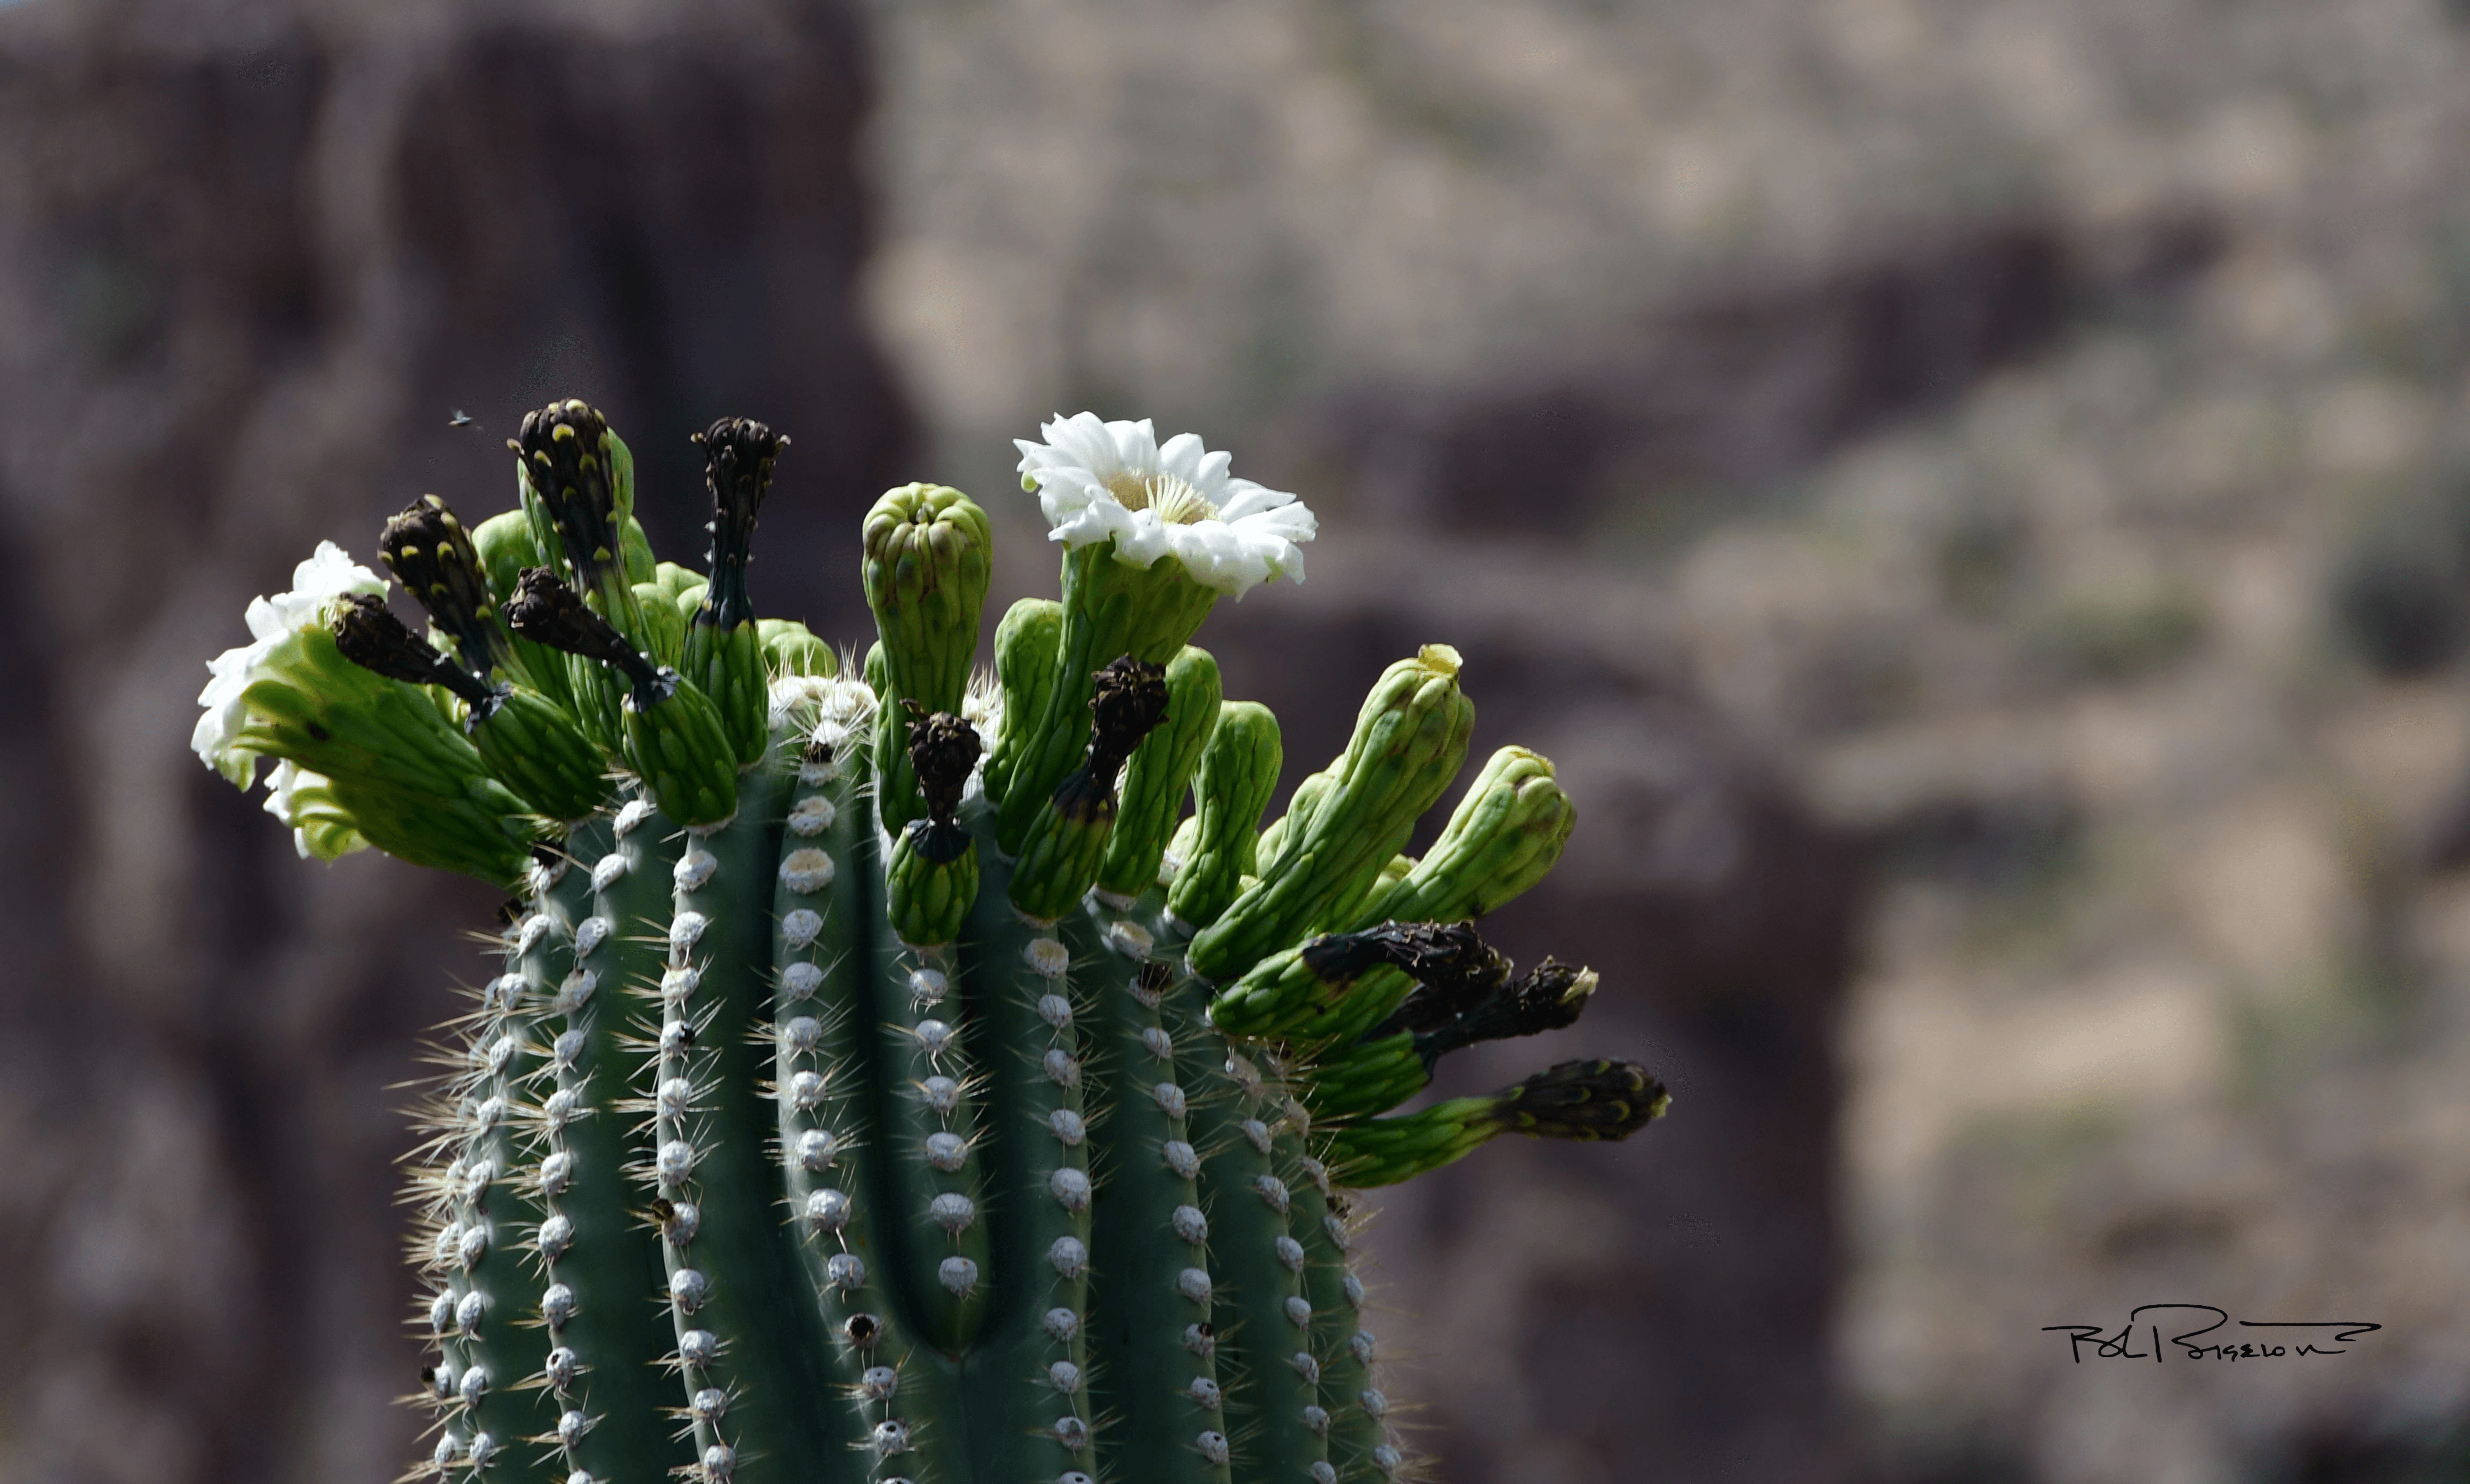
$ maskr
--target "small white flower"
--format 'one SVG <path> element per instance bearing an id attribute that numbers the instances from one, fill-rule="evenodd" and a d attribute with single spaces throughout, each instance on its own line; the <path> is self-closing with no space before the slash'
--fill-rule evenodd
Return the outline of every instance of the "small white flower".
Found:
<path id="1" fill-rule="evenodd" d="M 1239 598 L 1252 587 L 1277 576 L 1300 582 L 1305 572 L 1298 545 L 1316 535 L 1316 517 L 1294 496 L 1229 475 L 1230 453 L 1207 452 L 1198 434 L 1180 433 L 1159 444 L 1150 420 L 1107 422 L 1087 412 L 1050 421 L 1040 429 L 1046 443 L 1016 440 L 1024 487 L 1038 493 L 1052 539 L 1074 548 L 1113 538 L 1118 561 L 1148 568 L 1163 556 L 1175 556 L 1197 582 Z"/>
<path id="2" fill-rule="evenodd" d="M 245 614 L 254 642 L 225 651 L 209 663 L 211 680 L 198 698 L 204 711 L 193 733 L 192 746 L 203 762 L 245 790 L 255 782 L 258 755 L 234 745 L 246 720 L 243 692 L 263 674 L 266 661 L 301 628 L 327 622 L 334 599 L 349 592 L 384 596 L 386 581 L 355 562 L 334 542 L 321 542 L 312 557 L 295 567 L 292 590 L 273 596 L 253 598 Z"/>

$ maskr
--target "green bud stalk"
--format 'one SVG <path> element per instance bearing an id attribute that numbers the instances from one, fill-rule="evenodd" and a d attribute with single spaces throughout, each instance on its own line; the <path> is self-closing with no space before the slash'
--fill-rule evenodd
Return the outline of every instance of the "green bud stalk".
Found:
<path id="1" fill-rule="evenodd" d="M 925 800 L 926 814 L 908 823 L 897 834 L 886 878 L 889 914 L 895 932 L 902 942 L 917 948 L 952 943 L 974 904 L 980 883 L 975 839 L 960 826 L 955 814 L 982 744 L 974 729 L 957 713 L 938 712 L 910 727 L 909 760 Z"/>
<path id="2" fill-rule="evenodd" d="M 528 568 L 520 576 L 518 596 L 505 606 L 505 618 L 516 633 L 566 653 L 601 674 L 623 678 L 629 688 L 622 703 L 620 750 L 626 765 L 643 779 L 661 809 L 689 827 L 710 826 L 731 818 L 736 807 L 735 757 L 728 746 L 717 710 L 699 689 L 668 667 L 658 667 L 568 587 L 544 568 Z"/>
<path id="3" fill-rule="evenodd" d="M 983 782 L 989 801 L 1000 806 L 1009 792 L 1010 780 L 1024 757 L 1033 751 L 1058 678 L 1064 619 L 1062 605 L 1048 599 L 1024 598 L 1014 603 L 998 624 L 994 643 L 996 675 L 1002 697 L 1000 730 L 986 766 Z"/>
<path id="4" fill-rule="evenodd" d="M 1177 833 L 1169 853 L 1177 857 L 1166 907 L 1175 919 L 1197 929 L 1214 923 L 1242 892 L 1244 880 L 1257 871 L 1258 823 L 1275 787 L 1283 760 L 1282 739 L 1275 715 L 1256 702 L 1224 702 L 1191 787 L 1197 809 Z"/>
<path id="5" fill-rule="evenodd" d="M 1017 854 L 1051 794 L 1081 759 L 1089 740 L 1088 707 L 1099 667 L 1123 654 L 1145 663 L 1163 665 L 1185 645 L 1217 600 L 1217 591 L 1193 581 L 1177 559 L 1163 556 L 1146 568 L 1118 559 L 1112 539 L 1071 549 L 1063 561 L 1062 591 L 1063 628 L 1059 640 L 1056 678 L 1042 712 L 1035 719 L 1036 745 L 1006 783 L 998 820 L 998 844 L 1006 852 Z"/>
<path id="6" fill-rule="evenodd" d="M 1330 780 L 1311 797 L 1308 808 L 1292 809 L 1274 858 L 1265 849 L 1260 883 L 1245 891 L 1223 916 L 1195 937 L 1189 957 L 1195 971 L 1207 980 L 1230 980 L 1301 933 L 1352 921 L 1365 895 L 1463 761 L 1473 722 L 1473 707 L 1457 686 L 1459 657 L 1446 645 L 1427 645 L 1416 658 L 1391 664 L 1365 702 L 1347 750 L 1323 774 Z"/>
<path id="7" fill-rule="evenodd" d="M 779 452 L 790 441 L 757 421 L 722 417 L 695 439 L 706 450 L 706 484 L 714 503 L 708 564 L 711 573 L 702 602 L 683 641 L 682 672 L 714 701 L 741 766 L 753 764 L 763 753 L 768 722 L 768 684 L 764 648 L 745 579 L 755 529 Z"/>
<path id="8" fill-rule="evenodd" d="M 1503 1132 L 1583 1142 L 1624 1138 L 1667 1110 L 1671 1100 L 1664 1086 L 1633 1061 L 1582 1060 L 1562 1063 L 1489 1097 L 1453 1099 L 1417 1113 L 1347 1125 L 1331 1131 L 1328 1162 L 1333 1179 L 1366 1188 L 1397 1183 L 1449 1165 Z"/>
<path id="9" fill-rule="evenodd" d="M 1124 656 L 1098 673 L 1089 706 L 1093 715 L 1085 764 L 1059 786 L 1033 823 L 1012 881 L 1011 901 L 1017 912 L 1036 921 L 1056 921 L 1082 900 L 1094 883 L 1118 814 L 1117 778 L 1126 761 L 1153 730 L 1168 720 L 1169 694 L 1161 666 Z"/>
<path id="10" fill-rule="evenodd" d="M 1166 665 L 1167 719 L 1147 736 L 1131 755 L 1125 774 L 1117 816 L 1096 880 L 1097 889 L 1125 904 L 1139 898 L 1157 885 L 1160 864 L 1190 782 L 1220 716 L 1223 695 L 1219 667 L 1208 652 L 1187 645 Z"/>

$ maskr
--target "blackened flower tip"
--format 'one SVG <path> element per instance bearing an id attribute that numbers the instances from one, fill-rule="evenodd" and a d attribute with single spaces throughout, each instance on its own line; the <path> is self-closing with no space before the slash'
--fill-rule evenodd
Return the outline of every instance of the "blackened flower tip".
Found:
<path id="1" fill-rule="evenodd" d="M 1092 773 L 1104 771 L 1109 779 L 1149 733 L 1167 720 L 1168 695 L 1163 665 L 1140 661 L 1128 653 L 1096 672 L 1090 707 L 1093 719 L 1089 756 Z"/>
<path id="2" fill-rule="evenodd" d="M 570 399 L 524 415 L 517 444 L 527 481 L 555 526 L 579 582 L 598 591 L 622 575 L 619 499 L 611 449 L 614 437 L 602 414 L 578 399 Z"/>
<path id="3" fill-rule="evenodd" d="M 1588 1141 L 1624 1139 L 1668 1110 L 1671 1100 L 1668 1090 L 1636 1062 L 1605 1059 L 1564 1062 L 1504 1090 L 1494 1099 L 1494 1116 L 1509 1130 L 1548 1137 Z"/>
<path id="4" fill-rule="evenodd" d="M 380 554 L 387 568 L 454 642 L 465 666 L 484 676 L 499 660 L 501 644 L 491 611 L 491 599 L 479 556 L 470 534 L 442 499 L 427 494 L 385 522 L 380 536 Z"/>
<path id="5" fill-rule="evenodd" d="M 983 746 L 976 729 L 959 714 L 943 711 L 917 717 L 920 708 L 915 701 L 905 703 L 913 714 L 907 749 L 911 764 L 926 802 L 930 818 L 939 825 L 950 824 Z"/>
<path id="6" fill-rule="evenodd" d="M 339 598 L 329 627 L 339 654 L 353 663 L 386 678 L 414 684 L 441 684 L 473 706 L 488 705 L 492 694 L 489 686 L 440 653 L 395 616 L 379 596 L 354 593 Z"/>
<path id="7" fill-rule="evenodd" d="M 697 621 L 728 628 L 755 617 L 743 580 L 760 507 L 772 478 L 777 454 L 789 441 L 759 421 L 741 417 L 722 417 L 692 438 L 705 450 L 707 485 L 713 503 L 713 520 L 705 527 L 711 537 L 707 563 L 711 580 Z"/>
<path id="8" fill-rule="evenodd" d="M 573 588 L 545 567 L 524 568 L 519 575 L 517 594 L 504 605 L 503 615 L 509 628 L 524 638 L 566 652 L 616 663 L 633 653 L 620 635 L 598 614 L 591 611 Z"/>

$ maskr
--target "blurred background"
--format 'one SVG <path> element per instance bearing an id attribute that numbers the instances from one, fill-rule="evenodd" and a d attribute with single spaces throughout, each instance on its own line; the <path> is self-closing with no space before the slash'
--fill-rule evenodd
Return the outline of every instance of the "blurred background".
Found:
<path id="1" fill-rule="evenodd" d="M 884 486 L 924 475 L 976 492 L 1002 535 L 999 602 L 1055 581 L 1008 439 L 1082 407 L 1194 430 L 1323 515 L 1307 582 L 1224 606 L 1206 631 L 1234 694 L 1279 709 L 1295 776 L 1327 756 L 1378 667 L 1432 639 L 1462 648 L 1483 750 L 1518 739 L 1558 759 L 1582 823 L 1553 881 L 1494 922 L 1512 955 L 1590 961 L 1607 985 L 1584 1028 L 1445 1065 L 1447 1091 L 1490 1088 L 1580 1047 L 1644 1059 L 1677 1090 L 1672 1116 L 1619 1149 L 1501 1146 L 1389 1197 L 1371 1238 L 1382 1334 L 1434 1477 L 1451 1483 L 2430 1484 L 2470 1472 L 2470 10 L 2455 0 L 0 0 L 0 1041 L 2 1479 L 201 1484 L 390 1479 L 411 1453 L 416 1369 L 393 1195 L 418 1042 L 474 978 L 490 893 L 365 856 L 320 868 L 186 749 L 204 664 L 320 537 L 368 556 L 382 517 L 431 489 L 477 516 L 512 502 L 502 439 L 526 406 L 576 393 L 605 407 L 638 452 L 655 545 L 698 556 L 701 491 L 687 432 L 723 411 L 766 417 L 796 439 L 766 518 L 757 602 L 856 638 L 856 517 Z M 2385 1326 L 2338 1358 L 2072 1366 L 2058 1326 L 2166 1301 Z"/>

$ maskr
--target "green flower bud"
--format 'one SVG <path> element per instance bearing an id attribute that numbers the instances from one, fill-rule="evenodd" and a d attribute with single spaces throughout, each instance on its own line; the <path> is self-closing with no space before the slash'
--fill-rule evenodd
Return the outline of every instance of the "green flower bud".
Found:
<path id="1" fill-rule="evenodd" d="M 1182 922 L 1202 928 L 1216 921 L 1240 893 L 1244 877 L 1256 873 L 1257 823 L 1276 784 L 1284 754 L 1278 722 L 1267 707 L 1253 702 L 1224 702 L 1192 784 L 1196 812 L 1186 823 L 1191 832 L 1189 845 L 1180 829 L 1172 849 L 1178 858 L 1167 904 L 1170 914 Z"/>
<path id="2" fill-rule="evenodd" d="M 983 783 L 989 801 L 999 807 L 1008 793 L 1011 777 L 1022 760 L 1036 749 L 1040 725 L 1057 680 L 1064 614 L 1060 603 L 1026 597 L 1013 604 L 999 624 L 994 642 L 996 672 L 1003 697 L 999 734 L 986 765 Z"/>
<path id="3" fill-rule="evenodd" d="M 659 565 L 650 545 L 647 533 L 639 520 L 630 514 L 622 523 L 621 545 L 627 581 L 631 584 L 655 581 Z M 627 502 L 631 509 L 632 472 L 631 455 L 623 460 L 623 481 L 628 492 Z M 624 453 L 624 446 L 619 442 L 618 452 Z"/>
<path id="4" fill-rule="evenodd" d="M 683 662 L 688 625 L 668 595 L 655 581 L 634 584 L 632 590 L 644 621 L 641 635 L 644 648 L 658 663 L 676 666 Z"/>
<path id="5" fill-rule="evenodd" d="M 861 678 L 877 699 L 878 707 L 883 703 L 890 689 L 889 671 L 883 642 L 879 638 L 871 644 L 864 657 L 861 668 Z"/>
<path id="6" fill-rule="evenodd" d="M 1123 900 L 1137 899 L 1155 886 L 1161 858 L 1178 819 L 1185 794 L 1221 712 L 1222 685 L 1218 665 L 1207 652 L 1187 644 L 1165 668 L 1167 720 L 1145 738 L 1130 759 L 1122 787 L 1118 813 L 1096 881 L 1098 889 Z"/>
<path id="7" fill-rule="evenodd" d="M 840 659 L 828 644 L 810 632 L 804 624 L 792 620 L 766 618 L 757 621 L 757 631 L 770 675 L 789 675 L 833 677 L 839 674 Z"/>
<path id="8" fill-rule="evenodd" d="M 913 483 L 888 492 L 871 508 L 863 528 L 865 587 L 884 649 L 888 691 L 877 735 L 878 807 L 885 828 L 897 831 L 922 809 L 909 767 L 899 703 L 914 702 L 930 712 L 958 712 L 963 705 L 989 579 L 991 538 L 984 512 L 959 491 L 942 486 Z"/>
<path id="9" fill-rule="evenodd" d="M 1260 883 L 1245 892 L 1219 920 L 1194 937 L 1187 958 L 1195 972 L 1209 980 L 1228 980 L 1308 931 L 1352 921 L 1382 870 L 1406 844 L 1417 821 L 1463 763 L 1474 709 L 1457 685 L 1458 655 L 1444 645 L 1429 645 L 1415 658 L 1391 665 L 1366 701 L 1346 752 L 1325 771 L 1329 780 L 1305 815 L 1293 810 L 1274 860 L 1264 854 Z"/>
<path id="10" fill-rule="evenodd" d="M 576 674 L 599 676 L 615 689 L 615 678 L 622 676 L 629 688 L 621 707 L 620 752 L 628 767 L 643 779 L 661 809 L 691 827 L 715 823 L 734 815 L 736 800 L 734 754 L 727 746 L 717 710 L 702 691 L 668 667 L 657 667 L 568 587 L 543 568 L 530 568 L 520 576 L 518 596 L 504 607 L 505 621 L 516 633 L 577 658 Z"/>
<path id="11" fill-rule="evenodd" d="M 667 689 L 638 687 L 623 702 L 625 761 L 644 781 L 661 810 L 691 828 L 716 824 L 733 817 L 737 806 L 736 770 L 718 711 L 703 691 L 669 669 L 659 672 Z"/>
<path id="12" fill-rule="evenodd" d="M 493 599 L 493 608 L 500 610 L 517 594 L 521 571 L 526 568 L 550 565 L 524 510 L 518 509 L 492 517 L 472 529 L 473 542 Z M 568 656 L 507 632 L 513 674 L 554 704 L 573 714 L 576 709 Z"/>
<path id="13" fill-rule="evenodd" d="M 1486 915 L 1541 880 L 1558 861 L 1574 823 L 1574 811 L 1549 759 L 1514 745 L 1497 751 L 1466 792 L 1439 841 L 1387 890 L 1376 890 L 1357 916 L 1356 925 L 1364 926 L 1383 920 L 1455 920 Z"/>
<path id="14" fill-rule="evenodd" d="M 661 561 L 656 564 L 651 579 L 675 605 L 681 608 L 682 615 L 691 617 L 692 607 L 677 603 L 680 597 L 688 588 L 701 588 L 708 585 L 707 579 L 690 568 L 673 562 Z"/>
<path id="15" fill-rule="evenodd" d="M 1123 656 L 1099 672 L 1089 705 L 1094 717 L 1085 764 L 1058 787 L 1035 822 L 1014 872 L 1009 897 L 1016 910 L 1034 920 L 1056 921 L 1080 901 L 1093 884 L 1118 813 L 1115 783 L 1125 762 L 1151 731 L 1167 720 L 1168 692 L 1162 666 Z"/>
<path id="16" fill-rule="evenodd" d="M 614 798 L 618 786 L 600 753 L 558 707 L 525 686 L 501 686 L 486 708 L 475 707 L 466 730 L 491 774 L 545 819 L 570 823 L 589 817 Z"/>

